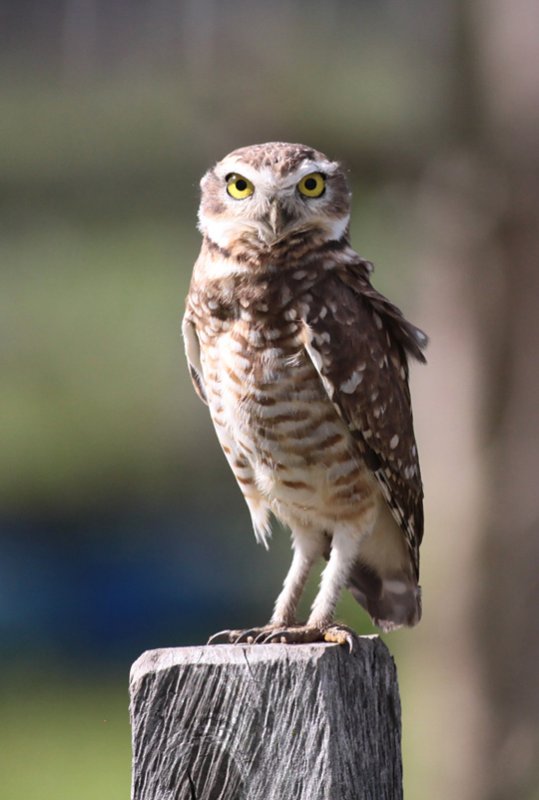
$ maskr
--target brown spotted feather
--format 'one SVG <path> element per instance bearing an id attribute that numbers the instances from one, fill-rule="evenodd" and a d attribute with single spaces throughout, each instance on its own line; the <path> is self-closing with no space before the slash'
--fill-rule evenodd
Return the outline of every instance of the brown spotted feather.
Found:
<path id="1" fill-rule="evenodd" d="M 305 321 L 312 334 L 311 347 L 320 355 L 320 372 L 330 398 L 349 427 L 367 464 L 379 481 L 387 501 L 405 536 L 412 554 L 417 575 L 419 571 L 419 547 L 423 534 L 423 489 L 414 432 L 408 378 L 407 352 L 423 361 L 421 349 L 427 342 L 424 334 L 405 320 L 400 311 L 370 285 L 361 262 L 343 269 L 332 271 L 311 290 L 313 301 Z"/>

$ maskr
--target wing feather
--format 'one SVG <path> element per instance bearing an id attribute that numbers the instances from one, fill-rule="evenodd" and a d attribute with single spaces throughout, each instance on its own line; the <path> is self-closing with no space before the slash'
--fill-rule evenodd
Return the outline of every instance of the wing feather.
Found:
<path id="1" fill-rule="evenodd" d="M 406 539 L 417 573 L 419 563 L 418 550 L 423 534 L 423 491 L 414 432 L 408 378 L 407 354 L 424 361 L 422 349 L 427 343 L 426 335 L 406 320 L 398 308 L 372 287 L 360 262 L 355 269 L 349 266 L 332 270 L 323 282 L 310 289 L 311 300 L 305 319 L 305 347 L 333 404 L 353 435 L 364 460 L 376 477 L 387 502 Z"/>
<path id="2" fill-rule="evenodd" d="M 197 394 L 206 405 L 208 404 L 201 363 L 200 354 L 200 345 L 195 325 L 186 313 L 183 319 L 182 324 L 182 332 L 187 360 L 193 385 Z"/>

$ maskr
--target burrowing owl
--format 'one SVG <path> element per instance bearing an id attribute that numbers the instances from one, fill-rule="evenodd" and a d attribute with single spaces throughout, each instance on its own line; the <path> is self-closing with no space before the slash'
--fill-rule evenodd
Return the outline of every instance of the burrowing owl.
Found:
<path id="1" fill-rule="evenodd" d="M 256 539 L 268 545 L 271 514 L 291 528 L 294 555 L 268 626 L 222 633 L 229 641 L 349 641 L 347 630 L 333 623 L 336 604 L 343 588 L 347 586 L 383 631 L 420 621 L 419 548 L 423 531 L 422 485 L 414 435 L 408 381 L 407 355 L 422 361 L 426 335 L 403 318 L 401 311 L 370 285 L 371 266 L 349 246 L 350 193 L 342 167 L 314 149 L 300 144 L 268 143 L 235 150 L 204 175 L 198 221 L 204 244 L 194 268 L 183 325 L 187 356 L 195 389 L 208 405 L 217 436 L 250 510 Z M 328 561 L 306 625 L 297 624 L 296 608 L 311 567 L 323 555 Z"/>

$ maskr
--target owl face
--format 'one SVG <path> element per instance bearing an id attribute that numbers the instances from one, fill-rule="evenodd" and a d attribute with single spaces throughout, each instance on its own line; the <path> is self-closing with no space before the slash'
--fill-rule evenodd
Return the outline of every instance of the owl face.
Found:
<path id="1" fill-rule="evenodd" d="M 331 161 L 323 154 L 304 145 L 281 143 L 267 143 L 234 150 L 206 173 L 201 182 L 202 196 L 199 212 L 199 229 L 220 247 L 227 248 L 239 240 L 270 249 L 274 245 L 300 232 L 318 231 L 322 240 L 339 240 L 347 230 L 350 211 L 350 192 L 343 172 L 339 164 Z"/>

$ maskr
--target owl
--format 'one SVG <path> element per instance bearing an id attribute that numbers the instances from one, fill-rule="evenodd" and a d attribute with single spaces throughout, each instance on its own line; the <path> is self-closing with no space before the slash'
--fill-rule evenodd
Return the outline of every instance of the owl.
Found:
<path id="1" fill-rule="evenodd" d="M 349 242 L 350 191 L 342 166 L 306 145 L 274 142 L 235 149 L 202 177 L 199 227 L 203 240 L 190 285 L 182 329 L 194 389 L 209 408 L 216 434 L 248 507 L 257 541 L 268 545 L 272 515 L 291 530 L 293 559 L 268 625 L 220 632 L 209 642 L 300 642 L 329 641 L 352 644 L 352 631 L 334 621 L 336 603 L 346 587 L 383 631 L 416 624 L 420 620 L 419 549 L 423 532 L 423 491 L 414 433 L 408 379 L 408 356 L 423 362 L 427 336 L 404 318 L 402 312 L 371 285 L 372 264 L 354 252 Z M 328 560 L 307 621 L 300 623 L 295 613 L 311 567 L 321 558 Z"/>

